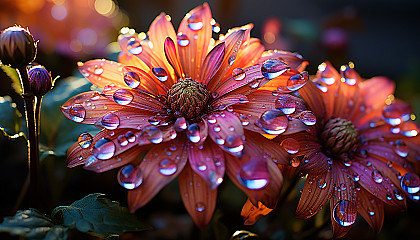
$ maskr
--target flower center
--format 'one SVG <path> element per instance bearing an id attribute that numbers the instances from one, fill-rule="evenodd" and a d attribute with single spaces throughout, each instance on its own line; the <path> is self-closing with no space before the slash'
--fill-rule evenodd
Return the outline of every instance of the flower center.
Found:
<path id="1" fill-rule="evenodd" d="M 325 147 L 328 155 L 335 155 L 345 153 L 349 153 L 355 150 L 356 144 L 358 142 L 359 138 L 358 132 L 350 120 L 338 118 L 331 118 L 325 125 L 322 133 L 321 134 L 321 138 L 324 143 L 324 147 Z"/>
<path id="2" fill-rule="evenodd" d="M 203 114 L 203 110 L 206 105 L 210 97 L 208 90 L 200 83 L 191 79 L 192 78 L 187 78 L 174 84 L 168 92 L 167 98 L 167 102 L 168 106 L 174 113 L 177 118 L 181 116 L 188 120 L 193 121 L 197 121 Z"/>

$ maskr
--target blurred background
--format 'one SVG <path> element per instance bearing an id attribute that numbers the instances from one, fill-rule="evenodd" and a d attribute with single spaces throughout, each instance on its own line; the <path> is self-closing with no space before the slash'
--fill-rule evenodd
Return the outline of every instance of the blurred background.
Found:
<path id="1" fill-rule="evenodd" d="M 414 0 L 385 1 L 381 0 L 320 0 L 316 1 L 306 0 L 285 1 L 281 0 L 208 0 L 214 18 L 220 25 L 222 35 L 230 28 L 252 22 L 255 26 L 250 35 L 261 39 L 267 49 L 281 49 L 300 53 L 310 63 L 308 70 L 310 74 L 315 74 L 318 65 L 328 59 L 336 68 L 350 61 L 354 62 L 356 70 L 364 79 L 383 74 L 397 82 L 396 96 L 410 102 L 416 114 L 420 114 L 420 1 Z M 115 42 L 121 28 L 127 26 L 139 32 L 147 32 L 150 24 L 159 13 L 165 12 L 171 16 L 175 29 L 189 10 L 204 2 L 195 0 L 119 0 L 0 0 L 0 30 L 15 24 L 27 27 L 39 42 L 37 61 L 51 71 L 53 78 L 58 76 L 62 79 L 77 74 L 76 62 L 97 58 L 115 59 L 116 46 Z M 329 217 L 328 209 L 305 222 L 293 218 L 293 211 L 297 204 L 298 196 L 297 192 L 273 213 L 262 219 L 253 227 L 241 226 L 240 208 L 247 198 L 227 180 L 221 185 L 218 207 L 214 220 L 205 232 L 200 232 L 192 223 L 182 205 L 175 182 L 166 187 L 152 202 L 137 212 L 139 219 L 153 226 L 156 230 L 135 234 L 125 234 L 121 239 L 215 239 L 216 234 L 232 235 L 235 230 L 247 229 L 260 235 L 260 239 L 327 239 L 332 237 L 328 223 L 322 226 L 323 220 Z M 48 212 L 57 205 L 66 205 L 90 193 L 97 192 L 106 193 L 110 199 L 117 200 L 126 206 L 126 191 L 119 186 L 115 178 L 116 171 L 100 174 L 85 171 L 80 168 L 66 169 L 64 158 L 54 164 L 60 179 L 60 192 L 55 194 L 43 211 Z M 26 176 L 26 162 L 25 143 L 22 139 L 12 141 L 0 136 L 0 218 L 10 215 Z M 418 230 L 420 207 L 410 202 L 408 211 L 402 213 L 390 208 L 385 219 L 384 229 L 376 235 L 361 218 L 344 239 L 373 239 L 420 238 Z M 0 70 L 0 96 L 10 95 L 22 110 L 22 100 L 13 90 L 6 74 Z"/>

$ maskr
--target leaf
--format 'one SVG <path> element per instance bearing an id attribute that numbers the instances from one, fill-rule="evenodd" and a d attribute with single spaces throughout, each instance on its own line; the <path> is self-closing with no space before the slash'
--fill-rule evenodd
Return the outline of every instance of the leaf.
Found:
<path id="1" fill-rule="evenodd" d="M 11 80 L 12 82 L 12 86 L 16 93 L 18 93 L 20 96 L 22 93 L 22 89 L 20 81 L 20 78 L 16 70 L 15 69 L 5 65 L 1 65 L 0 63 L 0 66 L 2 69 Z"/>
<path id="2" fill-rule="evenodd" d="M 68 148 L 75 142 L 76 142 L 80 134 L 87 131 L 93 135 L 100 131 L 92 125 L 76 123 L 70 120 L 63 115 L 59 107 L 66 102 L 70 98 L 82 92 L 91 91 L 92 84 L 83 78 L 77 78 L 71 77 L 64 79 L 60 79 L 51 91 L 46 94 L 43 98 L 41 109 L 41 124 L 40 141 L 43 146 L 43 151 L 49 155 L 65 156 Z"/>
<path id="3" fill-rule="evenodd" d="M 28 209 L 30 210 L 18 211 L 15 216 L 11 217 L 6 217 L 3 222 L 0 226 L 0 232 L 7 233 L 14 236 L 18 236 L 22 239 L 52 240 L 66 240 L 68 237 L 67 232 L 67 228 L 54 224 L 50 218 L 42 213 L 35 209 Z"/>
<path id="4" fill-rule="evenodd" d="M 11 98 L 8 96 L 4 96 L 6 97 L 0 97 L 0 129 L 3 133 L 4 135 L 9 137 L 12 138 L 18 137 L 22 127 L 22 116 L 16 107 L 16 104 L 12 102 Z"/>
<path id="5" fill-rule="evenodd" d="M 104 237 L 116 234 L 121 234 L 127 231 L 136 231 L 149 229 L 149 227 L 137 220 L 136 216 L 129 212 L 128 208 L 124 207 L 121 207 L 119 203 L 103 197 L 104 195 L 99 193 L 95 193 L 87 196 L 80 200 L 76 201 L 69 206 L 63 206 L 55 208 L 52 213 L 52 217 L 55 222 L 70 228 L 75 228 L 82 232 L 86 232 L 94 235 L 98 235 Z"/>

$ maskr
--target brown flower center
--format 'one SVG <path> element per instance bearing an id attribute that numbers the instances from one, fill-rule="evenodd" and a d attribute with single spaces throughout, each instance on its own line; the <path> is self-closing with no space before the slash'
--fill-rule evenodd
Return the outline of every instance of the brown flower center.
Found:
<path id="1" fill-rule="evenodd" d="M 327 153 L 333 155 L 345 153 L 349 153 L 355 150 L 356 144 L 359 140 L 359 136 L 357 130 L 350 120 L 338 118 L 331 118 L 325 125 L 322 133 L 321 134 L 321 139 L 323 140 Z"/>
<path id="2" fill-rule="evenodd" d="M 208 90 L 200 83 L 191 79 L 192 78 L 187 78 L 174 84 L 168 92 L 167 98 L 167 102 L 168 106 L 174 113 L 176 117 L 182 116 L 188 120 L 193 121 L 198 120 L 203 114 L 203 110 L 207 103 L 210 97 Z"/>

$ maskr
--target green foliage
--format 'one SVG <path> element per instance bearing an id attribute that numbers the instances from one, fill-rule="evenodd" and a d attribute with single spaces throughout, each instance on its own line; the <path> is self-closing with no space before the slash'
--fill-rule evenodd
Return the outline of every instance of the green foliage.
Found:
<path id="1" fill-rule="evenodd" d="M 0 131 L 2 131 L 4 135 L 12 138 L 19 137 L 19 132 L 21 131 L 22 127 L 22 116 L 18 110 L 16 109 L 16 105 L 14 104 L 9 96 L 4 96 L 6 97 L 0 97 Z"/>
<path id="2" fill-rule="evenodd" d="M 69 206 L 63 206 L 55 208 L 52 214 L 54 221 L 70 228 L 75 228 L 82 232 L 91 233 L 103 237 L 115 234 L 122 234 L 123 232 L 130 231 L 145 230 L 149 228 L 149 227 L 139 222 L 135 216 L 131 214 L 127 208 L 121 207 L 119 203 L 103 197 L 103 194 L 95 193 L 87 196 L 80 200 L 76 201 Z"/>
<path id="3" fill-rule="evenodd" d="M 28 209 L 30 210 L 18 211 L 16 215 L 12 217 L 7 217 L 0 226 L 0 232 L 8 233 L 13 236 L 18 236 L 22 239 L 51 240 L 66 240 L 68 237 L 67 232 L 67 228 L 59 225 L 55 225 L 49 216 L 43 214 L 35 209 Z"/>

